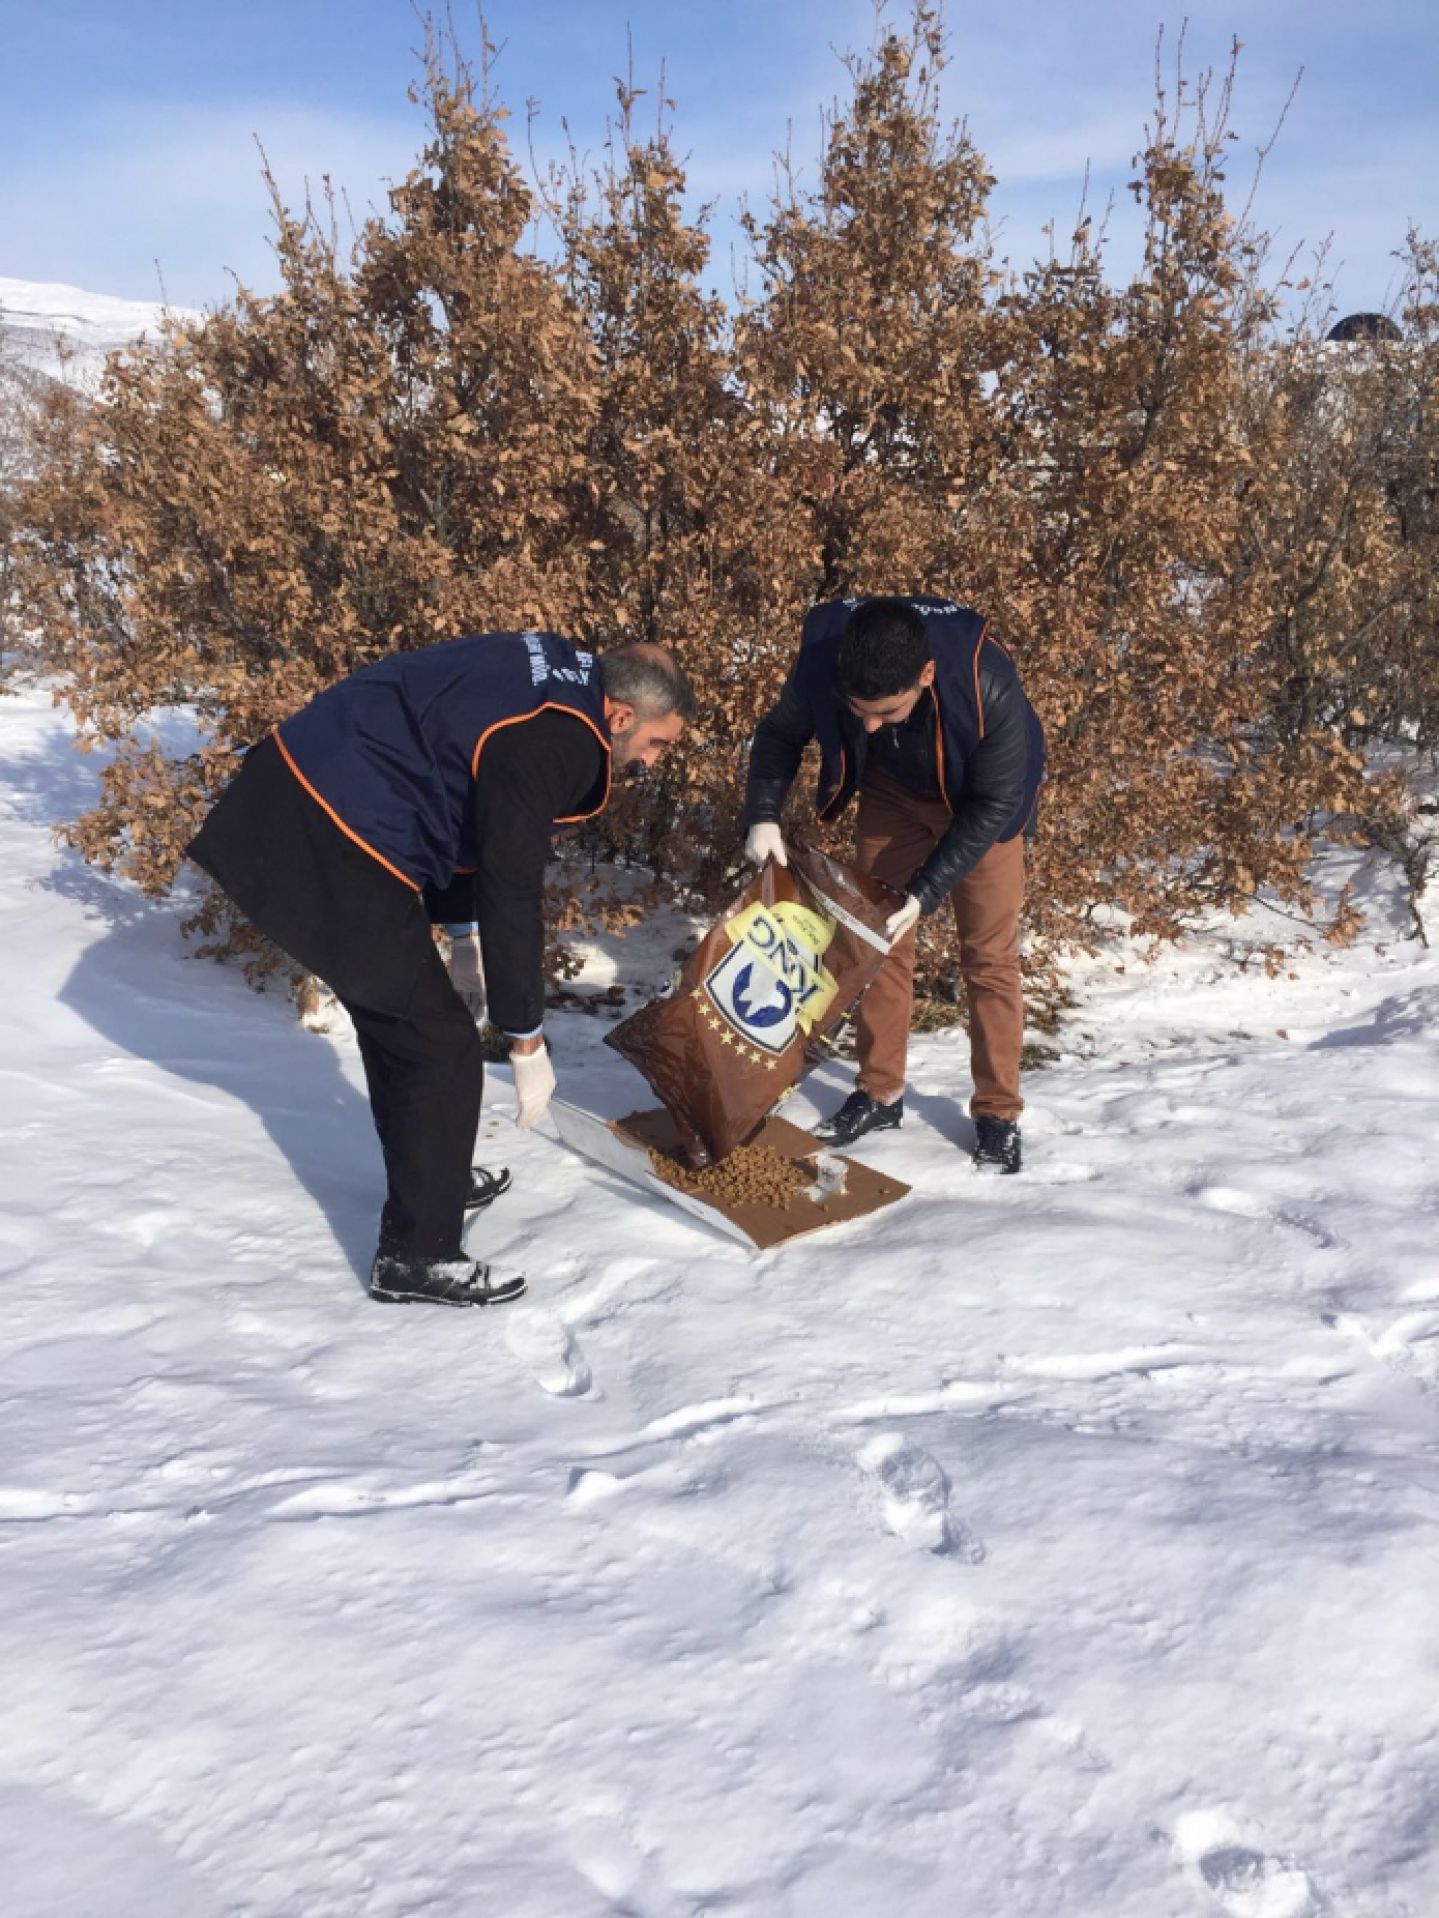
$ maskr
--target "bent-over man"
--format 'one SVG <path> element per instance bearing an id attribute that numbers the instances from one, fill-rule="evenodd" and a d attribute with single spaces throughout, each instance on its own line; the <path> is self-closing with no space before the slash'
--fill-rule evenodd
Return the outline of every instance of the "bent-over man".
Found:
<path id="1" fill-rule="evenodd" d="M 859 866 L 907 896 L 889 921 L 892 954 L 856 1009 L 857 1088 L 815 1135 L 839 1145 L 902 1123 L 917 921 L 950 901 L 958 934 L 969 1019 L 977 1166 L 1012 1174 L 1021 1170 L 1020 1087 L 1023 1011 L 1019 958 L 1019 922 L 1025 887 L 1025 836 L 1032 828 L 1044 763 L 1044 735 L 1008 654 L 977 613 L 944 599 L 896 597 L 825 603 L 813 609 L 804 623 L 799 653 L 777 704 L 760 723 L 752 748 L 744 823 L 747 855 L 757 864 L 786 858 L 779 821 L 805 747 L 814 738 L 820 747 L 819 815 L 826 822 L 837 819 L 857 792 Z"/>
<path id="2" fill-rule="evenodd" d="M 694 715 L 694 689 L 669 653 L 653 645 L 632 645 L 596 657 L 549 633 L 485 634 L 391 656 L 327 689 L 251 751 L 188 849 L 254 925 L 335 992 L 356 1029 L 388 1182 L 369 1290 L 374 1299 L 483 1306 L 521 1296 L 526 1280 L 463 1256 L 464 1217 L 501 1194 L 510 1178 L 471 1167 L 482 1100 L 484 1045 L 434 943 L 426 901 L 443 901 L 460 875 L 477 913 L 492 1023 L 511 1038 L 520 1125 L 537 1123 L 556 1084 L 543 1038 L 543 875 L 555 827 L 591 818 L 605 807 L 617 771 L 652 766 Z"/>

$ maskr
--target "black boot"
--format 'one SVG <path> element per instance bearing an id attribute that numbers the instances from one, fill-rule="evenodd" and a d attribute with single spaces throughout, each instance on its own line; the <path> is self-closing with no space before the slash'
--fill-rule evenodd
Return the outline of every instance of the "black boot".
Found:
<path id="1" fill-rule="evenodd" d="M 975 1167 L 982 1171 L 996 1171 L 1003 1174 L 1016 1174 L 1021 1170 L 1022 1160 L 1020 1128 L 1015 1121 L 986 1116 L 976 1119 L 977 1142 L 973 1156 Z"/>
<path id="2" fill-rule="evenodd" d="M 900 1127 L 903 1117 L 903 1098 L 885 1104 L 875 1101 L 862 1089 L 856 1089 L 835 1114 L 812 1129 L 812 1136 L 828 1144 L 847 1146 L 870 1131 Z"/>
<path id="3" fill-rule="evenodd" d="M 369 1291 L 371 1298 L 383 1302 L 430 1302 L 457 1307 L 480 1306 L 506 1302 L 522 1297 L 527 1289 L 525 1278 L 517 1274 L 499 1275 L 484 1263 L 468 1259 L 436 1260 L 407 1259 L 379 1252 L 372 1268 Z"/>
<path id="4" fill-rule="evenodd" d="M 512 1179 L 509 1170 L 505 1167 L 494 1173 L 477 1166 L 471 1168 L 469 1191 L 465 1201 L 465 1210 L 469 1212 L 485 1208 L 511 1189 Z"/>

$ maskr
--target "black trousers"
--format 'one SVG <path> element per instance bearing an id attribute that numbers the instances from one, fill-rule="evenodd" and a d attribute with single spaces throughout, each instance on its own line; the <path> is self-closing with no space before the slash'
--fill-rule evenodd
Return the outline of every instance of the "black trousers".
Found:
<path id="1" fill-rule="evenodd" d="M 448 979 L 421 898 L 343 834 L 299 784 L 270 739 L 251 751 L 188 849 L 189 856 L 218 883 L 258 929 L 332 988 L 355 1025 L 388 1180 L 378 1239 L 381 1252 L 411 1259 L 457 1259 L 483 1090 L 483 1049 L 475 1024 Z"/>
<path id="2" fill-rule="evenodd" d="M 460 1237 L 482 1102 L 484 1054 L 475 1024 L 455 991 L 432 941 L 430 961 L 422 971 L 408 1010 L 402 1017 L 374 1010 L 342 998 L 356 1029 L 373 1114 L 385 1161 L 388 1191 L 380 1221 L 379 1252 L 412 1259 L 449 1259 L 461 1256 Z"/>

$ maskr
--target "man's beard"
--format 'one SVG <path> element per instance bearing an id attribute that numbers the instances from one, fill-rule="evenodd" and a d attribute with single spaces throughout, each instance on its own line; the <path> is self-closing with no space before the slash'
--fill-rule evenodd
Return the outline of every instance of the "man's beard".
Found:
<path id="1" fill-rule="evenodd" d="M 611 736 L 612 759 L 616 775 L 626 783 L 634 783 L 645 778 L 649 770 L 638 760 L 627 757 L 627 745 L 638 729 L 636 725 L 622 732 L 613 732 Z"/>

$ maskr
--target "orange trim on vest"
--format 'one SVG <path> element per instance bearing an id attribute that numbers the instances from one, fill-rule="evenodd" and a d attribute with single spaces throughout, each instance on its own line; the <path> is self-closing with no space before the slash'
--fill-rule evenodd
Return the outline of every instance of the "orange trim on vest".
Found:
<path id="1" fill-rule="evenodd" d="M 932 681 L 929 687 L 934 709 L 935 745 L 937 774 L 941 796 L 952 817 L 953 809 L 948 797 L 942 729 L 942 715 L 938 694 Z"/>
<path id="2" fill-rule="evenodd" d="M 978 722 L 978 736 L 981 741 L 985 738 L 986 728 L 984 707 L 980 684 L 980 653 L 988 635 L 988 621 L 983 627 L 973 655 L 973 675 L 974 693 Z"/>
<path id="3" fill-rule="evenodd" d="M 277 729 L 272 735 L 285 762 L 304 789 L 345 835 L 389 872 L 417 893 L 422 891 L 421 886 L 395 866 L 350 827 L 312 785 L 295 762 Z"/>
<path id="4" fill-rule="evenodd" d="M 595 816 L 605 808 L 611 793 L 613 764 L 612 744 L 585 713 L 562 702 L 548 701 L 531 711 L 495 723 L 485 730 L 476 743 L 471 761 L 471 777 L 477 777 L 480 757 L 484 745 L 492 734 L 503 728 L 535 718 L 541 713 L 550 710 L 557 710 L 581 720 L 595 735 L 605 753 L 605 791 L 598 806 L 588 812 L 556 819 L 553 823 L 557 825 L 580 823 Z"/>

